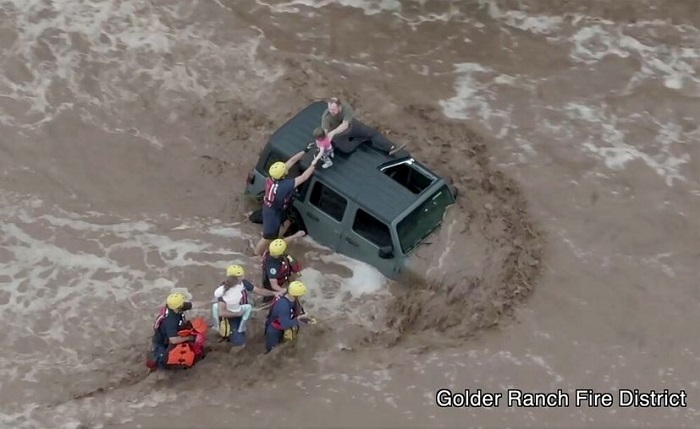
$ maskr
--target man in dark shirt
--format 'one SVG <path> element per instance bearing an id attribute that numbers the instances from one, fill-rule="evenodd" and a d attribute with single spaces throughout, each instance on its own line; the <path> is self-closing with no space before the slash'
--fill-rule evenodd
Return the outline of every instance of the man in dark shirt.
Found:
<path id="1" fill-rule="evenodd" d="M 281 239 L 277 239 L 272 241 L 267 252 L 263 255 L 262 270 L 262 286 L 266 289 L 279 294 L 286 292 L 287 283 L 291 280 L 292 276 L 298 274 L 301 270 L 300 264 L 287 254 L 287 244 L 285 240 Z M 262 300 L 263 303 L 269 303 L 274 297 L 265 296 Z"/>
<path id="2" fill-rule="evenodd" d="M 194 343 L 198 338 L 194 335 L 180 335 L 180 331 L 185 331 L 193 329 L 191 323 L 187 321 L 184 312 L 193 309 L 193 303 L 187 301 L 183 294 L 175 292 L 169 295 L 166 301 L 166 306 L 162 309 L 160 314 L 154 324 L 154 334 L 152 339 L 153 345 L 153 360 L 146 363 L 153 369 L 156 367 L 163 369 L 169 369 L 170 365 L 168 364 L 169 354 L 173 349 L 173 347 L 183 343 Z"/>
<path id="3" fill-rule="evenodd" d="M 307 288 L 301 281 L 295 281 L 290 284 L 287 292 L 281 297 L 276 300 L 272 306 L 268 315 L 265 326 L 266 351 L 269 352 L 280 343 L 286 341 L 291 341 L 295 339 L 299 328 L 299 322 L 311 322 L 312 320 L 305 312 L 299 300 L 300 297 L 307 294 Z"/>
<path id="4" fill-rule="evenodd" d="M 321 127 L 331 139 L 335 148 L 344 153 L 351 153 L 363 140 L 369 140 L 374 147 L 392 155 L 401 149 L 406 145 L 396 146 L 380 133 L 373 129 L 364 125 L 359 122 L 354 120 L 354 113 L 352 107 L 346 102 L 335 97 L 329 99 L 327 108 L 322 115 L 321 122 Z"/>
<path id="5" fill-rule="evenodd" d="M 271 240 L 283 237 L 290 224 L 287 213 L 292 204 L 295 190 L 302 184 L 310 178 L 314 171 L 320 155 L 313 159 L 309 168 L 296 178 L 287 178 L 288 170 L 304 156 L 305 151 L 301 151 L 285 162 L 276 162 L 270 166 L 263 196 L 262 219 L 263 228 L 262 237 L 255 247 L 253 252 L 256 256 L 262 253 Z M 303 236 L 303 231 L 296 236 Z"/>

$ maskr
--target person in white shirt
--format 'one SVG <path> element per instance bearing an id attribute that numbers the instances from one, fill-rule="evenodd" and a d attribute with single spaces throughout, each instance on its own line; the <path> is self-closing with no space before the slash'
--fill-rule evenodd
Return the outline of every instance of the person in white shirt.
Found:
<path id="1" fill-rule="evenodd" d="M 263 288 L 258 288 L 244 278 L 246 271 L 239 265 L 230 265 L 226 271 L 227 279 L 214 291 L 215 302 L 212 307 L 212 311 L 215 322 L 215 328 L 218 328 L 220 335 L 228 340 L 236 346 L 244 346 L 246 341 L 246 324 L 252 313 L 253 308 L 248 296 L 249 292 L 264 296 L 275 296 L 276 293 Z"/>

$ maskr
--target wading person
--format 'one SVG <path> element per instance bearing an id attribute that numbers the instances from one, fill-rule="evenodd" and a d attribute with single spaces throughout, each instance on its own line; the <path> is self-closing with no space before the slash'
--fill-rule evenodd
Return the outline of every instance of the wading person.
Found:
<path id="1" fill-rule="evenodd" d="M 287 242 L 283 239 L 276 239 L 270 243 L 269 247 L 263 256 L 262 261 L 262 287 L 278 295 L 286 292 L 287 283 L 292 279 L 292 277 L 299 274 L 302 266 L 287 253 Z M 268 303 L 272 301 L 272 297 L 263 297 L 263 303 Z"/>
<path id="2" fill-rule="evenodd" d="M 265 334 L 266 352 L 270 352 L 275 347 L 281 343 L 295 340 L 297 336 L 299 328 L 299 322 L 306 322 L 315 323 L 315 320 L 306 315 L 299 298 L 307 294 L 307 288 L 301 281 L 295 281 L 290 284 L 286 293 L 274 301 L 267 318 L 265 325 Z"/>
<path id="3" fill-rule="evenodd" d="M 193 303 L 187 301 L 183 294 L 176 292 L 170 294 L 166 300 L 166 304 L 161 310 L 159 315 L 153 325 L 154 333 L 152 340 L 153 344 L 153 350 L 152 359 L 147 360 L 147 366 L 152 370 L 158 369 L 190 368 L 200 359 L 204 356 L 205 337 L 208 326 L 203 318 L 195 318 L 191 323 L 186 319 L 185 312 L 193 308 Z"/>
<path id="4" fill-rule="evenodd" d="M 288 212 L 292 204 L 296 188 L 309 179 L 313 173 L 320 156 L 316 156 L 311 163 L 310 167 L 299 176 L 295 178 L 286 178 L 290 168 L 298 162 L 306 152 L 301 151 L 285 162 L 276 162 L 271 165 L 268 172 L 269 176 L 266 180 L 262 210 L 262 221 L 263 225 L 262 238 L 255 247 L 254 251 L 255 255 L 261 255 L 272 240 L 283 237 L 290 224 Z M 293 239 L 304 235 L 303 230 L 288 239 Z"/>
<path id="5" fill-rule="evenodd" d="M 244 269 L 239 265 L 232 265 L 227 268 L 225 281 L 215 290 L 214 295 L 217 301 L 213 306 L 213 311 L 219 334 L 235 346 L 244 346 L 246 342 L 246 325 L 252 314 L 253 308 L 248 295 L 252 293 L 263 296 L 269 296 L 271 300 L 277 294 L 263 288 L 258 288 L 244 278 L 245 274 Z"/>

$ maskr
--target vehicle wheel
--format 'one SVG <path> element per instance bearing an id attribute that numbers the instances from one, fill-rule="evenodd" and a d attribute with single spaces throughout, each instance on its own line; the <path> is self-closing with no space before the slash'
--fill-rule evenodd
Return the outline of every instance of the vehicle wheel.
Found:
<path id="1" fill-rule="evenodd" d="M 451 185 L 450 188 L 453 194 L 455 199 L 458 199 L 459 195 L 459 189 L 455 186 Z"/>
<path id="2" fill-rule="evenodd" d="M 285 238 L 292 235 L 299 231 L 305 231 L 306 233 L 306 228 L 302 218 L 300 214 L 296 208 L 291 208 L 289 215 L 289 219 L 291 220 L 291 224 L 285 234 Z"/>
<path id="3" fill-rule="evenodd" d="M 248 217 L 251 222 L 257 224 L 261 224 L 263 223 L 262 216 L 262 209 L 260 209 L 253 211 Z"/>

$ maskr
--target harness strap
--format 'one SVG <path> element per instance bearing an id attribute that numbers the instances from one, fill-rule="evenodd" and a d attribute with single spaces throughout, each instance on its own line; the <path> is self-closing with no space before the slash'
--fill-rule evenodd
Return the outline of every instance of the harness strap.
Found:
<path id="1" fill-rule="evenodd" d="M 293 303 L 292 312 L 292 319 L 296 319 L 299 315 L 304 313 L 303 307 L 298 301 Z M 279 318 L 270 321 L 270 325 L 276 329 L 283 330 Z M 276 302 L 282 298 L 281 296 L 277 296 L 272 302 L 270 306 L 270 312 L 267 319 L 269 319 L 272 313 L 272 308 Z"/>
<path id="2" fill-rule="evenodd" d="M 153 325 L 154 332 L 155 331 L 159 329 L 162 322 L 164 320 L 168 313 L 168 311 L 167 307 L 162 307 L 157 318 L 156 319 Z"/>

